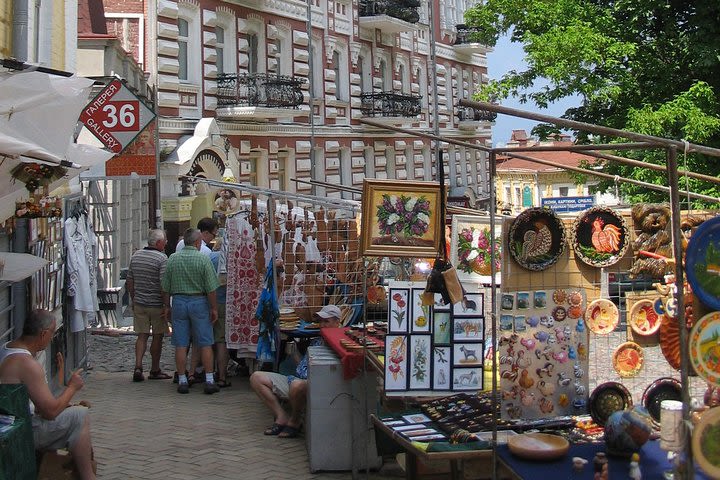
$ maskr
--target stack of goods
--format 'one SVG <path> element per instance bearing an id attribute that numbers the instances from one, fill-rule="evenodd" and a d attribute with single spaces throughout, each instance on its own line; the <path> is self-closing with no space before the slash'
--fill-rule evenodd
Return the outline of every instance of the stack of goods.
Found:
<path id="1" fill-rule="evenodd" d="M 300 320 L 298 316 L 292 308 L 281 308 L 280 311 L 279 321 L 280 323 L 280 330 L 285 330 L 289 331 L 298 329 L 300 325 Z"/>
<path id="2" fill-rule="evenodd" d="M 349 351 L 366 349 L 376 353 L 381 353 L 384 349 L 384 343 L 383 339 L 385 335 L 384 331 L 369 324 L 367 328 L 355 326 L 345 330 L 344 334 L 348 337 L 339 341 L 345 349 Z"/>
<path id="3" fill-rule="evenodd" d="M 483 393 L 476 395 L 462 393 L 447 397 L 436 399 L 421 405 L 422 411 L 444 431 L 449 434 L 461 429 L 471 432 L 477 432 L 491 430 L 493 423 L 491 394 Z M 502 420 L 498 420 L 497 429 L 501 430 L 513 428 L 512 423 Z"/>

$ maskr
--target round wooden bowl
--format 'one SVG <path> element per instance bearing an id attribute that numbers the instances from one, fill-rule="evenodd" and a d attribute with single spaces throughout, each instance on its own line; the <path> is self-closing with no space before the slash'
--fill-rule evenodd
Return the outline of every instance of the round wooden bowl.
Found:
<path id="1" fill-rule="evenodd" d="M 508 437 L 508 446 L 510 451 L 515 455 L 521 458 L 533 460 L 543 460 L 548 461 L 557 459 L 567 454 L 569 447 L 569 442 L 563 437 L 556 435 L 541 433 L 527 433 Z"/>

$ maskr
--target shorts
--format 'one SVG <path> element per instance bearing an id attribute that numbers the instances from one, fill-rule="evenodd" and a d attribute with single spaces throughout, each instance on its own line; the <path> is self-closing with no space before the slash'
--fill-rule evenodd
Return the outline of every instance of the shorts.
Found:
<path id="1" fill-rule="evenodd" d="M 47 420 L 36 414 L 32 418 L 32 422 L 35 450 L 53 450 L 71 448 L 76 444 L 88 413 L 88 408 L 81 406 L 71 406 L 62 411 L 54 420 Z"/>
<path id="2" fill-rule="evenodd" d="M 161 307 L 156 307 L 144 306 L 137 303 L 133 305 L 133 325 L 135 333 L 151 334 L 155 335 L 160 334 L 166 334 L 170 332 L 170 328 L 166 320 L 162 318 L 163 308 Z"/>
<path id="3" fill-rule="evenodd" d="M 213 325 L 213 333 L 214 343 L 225 343 L 226 325 L 225 323 L 226 319 L 226 305 L 218 303 L 217 307 L 218 315 L 217 321 Z"/>
<path id="4" fill-rule="evenodd" d="M 213 329 L 210 319 L 209 303 L 206 296 L 180 295 L 174 295 L 172 298 L 172 324 L 173 328 L 172 339 L 172 344 L 177 347 L 189 347 L 190 343 L 191 331 L 194 345 L 200 347 L 204 347 L 213 345 Z"/>
<path id="5" fill-rule="evenodd" d="M 272 390 L 274 394 L 278 397 L 282 399 L 289 399 L 289 386 L 288 377 L 289 376 L 274 372 L 259 372 L 255 374 L 261 374 L 266 376 L 272 383 Z"/>

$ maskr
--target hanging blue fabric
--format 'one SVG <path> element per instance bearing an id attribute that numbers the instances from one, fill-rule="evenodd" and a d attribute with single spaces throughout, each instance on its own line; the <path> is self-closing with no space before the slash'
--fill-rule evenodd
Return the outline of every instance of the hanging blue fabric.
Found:
<path id="1" fill-rule="evenodd" d="M 259 334 L 256 357 L 261 362 L 270 362 L 277 363 L 279 356 L 279 306 L 277 297 L 275 293 L 273 275 L 274 262 L 272 259 L 269 263 L 265 280 L 265 287 L 261 294 L 255 316 L 259 322 Z"/>

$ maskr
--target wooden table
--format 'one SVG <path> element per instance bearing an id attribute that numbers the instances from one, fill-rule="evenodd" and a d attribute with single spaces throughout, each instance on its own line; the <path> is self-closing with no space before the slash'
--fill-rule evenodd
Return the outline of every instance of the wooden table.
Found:
<path id="1" fill-rule="evenodd" d="M 493 453 L 491 449 L 485 450 L 477 450 L 450 452 L 429 452 L 419 449 L 408 440 L 383 423 L 377 416 L 371 415 L 372 421 L 376 430 L 383 433 L 406 452 L 407 458 L 405 471 L 407 480 L 415 480 L 417 477 L 417 460 L 419 459 L 425 462 L 434 461 L 449 461 L 451 469 L 451 479 L 462 479 L 462 471 L 461 464 L 464 460 L 479 459 L 492 459 Z"/>

